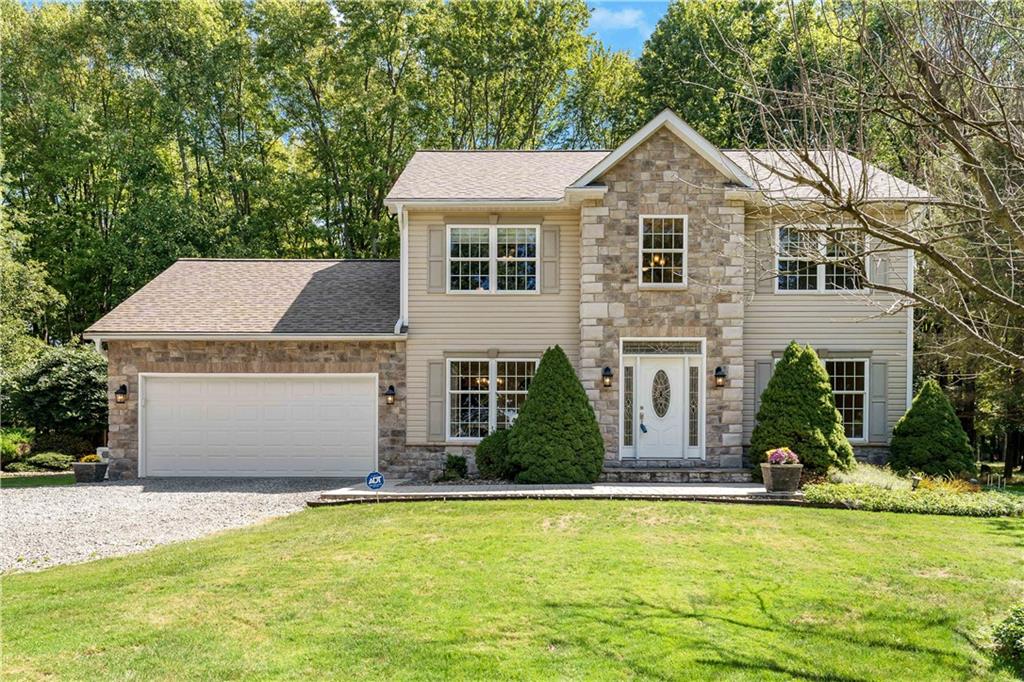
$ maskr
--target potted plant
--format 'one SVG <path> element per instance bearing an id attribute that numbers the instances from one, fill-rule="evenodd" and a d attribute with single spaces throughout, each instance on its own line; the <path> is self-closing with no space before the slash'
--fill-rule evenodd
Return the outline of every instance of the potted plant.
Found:
<path id="1" fill-rule="evenodd" d="M 103 461 L 97 454 L 90 454 L 81 458 L 80 461 L 72 463 L 76 483 L 86 483 L 101 482 L 105 479 L 108 463 Z"/>
<path id="2" fill-rule="evenodd" d="M 767 461 L 761 464 L 762 475 L 767 492 L 772 493 L 794 493 L 799 487 L 803 466 L 795 452 L 786 447 L 782 447 L 766 451 Z"/>

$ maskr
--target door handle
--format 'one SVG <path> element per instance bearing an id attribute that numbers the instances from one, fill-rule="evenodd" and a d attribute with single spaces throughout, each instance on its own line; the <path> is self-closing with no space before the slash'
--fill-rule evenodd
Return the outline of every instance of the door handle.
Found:
<path id="1" fill-rule="evenodd" d="M 641 407 L 639 413 L 639 427 L 642 433 L 647 433 L 647 429 L 644 423 L 644 407 Z"/>

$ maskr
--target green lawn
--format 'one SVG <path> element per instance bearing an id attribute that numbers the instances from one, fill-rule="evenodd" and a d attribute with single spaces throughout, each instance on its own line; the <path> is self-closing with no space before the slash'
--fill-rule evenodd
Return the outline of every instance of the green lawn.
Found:
<path id="1" fill-rule="evenodd" d="M 27 476 L 7 476 L 0 478 L 0 488 L 32 487 L 74 485 L 75 479 L 73 472 L 68 474 Z"/>
<path id="2" fill-rule="evenodd" d="M 143 679 L 224 678 L 496 679 L 621 678 L 894 680 L 1011 679 L 1008 671 L 992 668 L 985 650 L 989 629 L 1024 592 L 1024 519 L 981 519 L 737 505 L 592 501 L 511 501 L 366 505 L 315 509 L 251 528 L 125 558 L 4 577 L 3 601 L 4 675 L 13 678 Z"/>

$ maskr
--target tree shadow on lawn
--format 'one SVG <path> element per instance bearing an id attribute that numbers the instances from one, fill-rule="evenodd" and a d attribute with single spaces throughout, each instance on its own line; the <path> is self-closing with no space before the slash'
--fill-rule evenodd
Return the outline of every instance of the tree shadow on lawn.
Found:
<path id="1" fill-rule="evenodd" d="M 995 535 L 1005 541 L 1007 546 L 1018 547 L 1024 547 L 1024 518 L 992 518 L 987 521 L 988 530 L 985 531 L 989 534 Z"/>
<path id="2" fill-rule="evenodd" d="M 818 649 L 837 642 L 862 651 L 861 661 L 870 662 L 881 648 L 900 654 L 920 655 L 939 660 L 952 672 L 968 675 L 972 668 L 961 656 L 949 650 L 852 634 L 819 622 L 803 625 L 782 619 L 769 608 L 762 593 L 747 590 L 747 594 L 768 624 L 712 613 L 706 609 L 683 610 L 673 606 L 657 604 L 637 595 L 623 594 L 617 603 L 598 603 L 549 602 L 544 606 L 556 612 L 558 620 L 572 625 L 559 628 L 565 635 L 567 642 L 624 664 L 645 677 L 674 677 L 641 662 L 610 643 L 602 647 L 599 643 L 614 639 L 596 636 L 602 628 L 644 634 L 653 639 L 671 639 L 670 647 L 660 644 L 654 648 L 694 652 L 691 664 L 720 670 L 719 674 L 742 671 L 780 674 L 807 680 L 838 680 L 844 682 L 860 682 L 874 678 L 840 674 L 818 656 Z M 888 627 L 898 632 L 915 632 L 929 628 L 952 630 L 956 619 L 948 616 L 907 618 L 889 613 L 870 613 L 861 616 L 867 626 Z M 709 623 L 719 623 L 733 632 L 724 638 L 721 632 L 701 632 Z"/>

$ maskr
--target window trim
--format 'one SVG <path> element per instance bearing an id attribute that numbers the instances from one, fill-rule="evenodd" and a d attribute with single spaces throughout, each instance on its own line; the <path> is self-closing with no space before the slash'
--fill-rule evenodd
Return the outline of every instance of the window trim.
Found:
<path id="1" fill-rule="evenodd" d="M 535 374 L 540 362 L 539 358 L 534 358 L 514 356 L 508 357 L 485 357 L 476 356 L 472 357 L 445 357 L 445 442 L 449 443 L 470 444 L 477 444 L 483 439 L 479 437 L 460 437 L 451 435 L 451 402 L 452 392 L 451 385 L 452 363 L 457 362 L 474 362 L 487 363 L 488 369 L 488 435 L 496 431 L 497 417 L 497 362 L 533 362 Z"/>
<path id="2" fill-rule="evenodd" d="M 803 224 L 787 224 L 773 228 L 773 242 L 775 277 L 773 287 L 774 293 L 785 295 L 805 295 L 865 293 L 870 290 L 864 286 L 856 289 L 846 289 L 840 288 L 830 289 L 826 288 L 826 268 L 829 260 L 836 261 L 827 257 L 828 238 L 826 234 L 822 233 L 818 235 L 818 252 L 823 260 L 815 265 L 816 279 L 816 289 L 784 289 L 779 287 L 780 271 L 780 261 L 787 260 L 813 262 L 813 258 L 799 257 L 791 257 L 783 258 L 781 252 L 781 241 L 780 234 L 782 229 L 789 228 L 803 229 L 814 226 Z M 863 270 L 862 283 L 868 280 L 868 275 L 867 235 L 862 235 L 864 243 Z"/>
<path id="3" fill-rule="evenodd" d="M 445 282 L 445 293 L 451 295 L 485 296 L 490 295 L 538 295 L 541 291 L 541 224 L 519 223 L 502 224 L 458 223 L 446 224 Z M 499 261 L 497 254 L 497 231 L 506 228 L 521 228 L 532 229 L 535 236 L 535 256 L 531 259 L 516 259 L 523 261 L 535 261 L 535 288 L 531 290 L 498 290 L 497 285 L 497 265 Z M 489 285 L 487 290 L 459 290 L 451 288 L 451 267 L 453 260 L 451 253 L 453 229 L 467 229 L 488 229 L 488 246 L 489 258 L 486 259 Z"/>
<path id="4" fill-rule="evenodd" d="M 660 290 L 673 290 L 684 289 L 688 287 L 688 214 L 640 214 L 638 218 L 638 234 L 637 281 L 639 289 Z M 683 255 L 683 281 L 679 283 L 644 283 L 643 278 L 643 258 L 645 251 L 643 244 L 644 230 L 644 220 L 649 219 L 667 219 L 683 219 L 683 247 L 681 251 Z M 661 249 L 660 252 L 673 253 L 679 253 L 680 249 Z"/>

